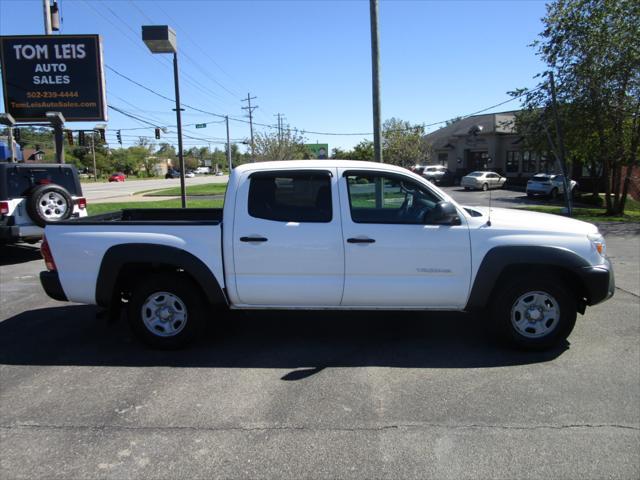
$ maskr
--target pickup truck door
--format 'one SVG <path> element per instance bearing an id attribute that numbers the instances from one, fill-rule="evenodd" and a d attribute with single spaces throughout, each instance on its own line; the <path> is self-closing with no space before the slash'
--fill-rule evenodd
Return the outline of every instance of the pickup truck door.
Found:
<path id="1" fill-rule="evenodd" d="M 240 305 L 299 306 L 339 306 L 342 294 L 344 279 L 344 248 L 342 240 L 336 168 L 302 170 L 279 170 L 254 172 L 240 179 L 233 231 L 233 248 L 236 290 Z"/>
<path id="2" fill-rule="evenodd" d="M 425 218 L 440 199 L 430 188 L 410 177 L 395 173 L 340 170 L 340 195 L 342 200 L 343 236 L 345 251 L 345 283 L 342 306 L 460 308 L 465 306 L 470 284 L 471 262 L 469 233 L 465 218 L 461 215 L 461 225 L 441 225 L 425 224 Z"/>

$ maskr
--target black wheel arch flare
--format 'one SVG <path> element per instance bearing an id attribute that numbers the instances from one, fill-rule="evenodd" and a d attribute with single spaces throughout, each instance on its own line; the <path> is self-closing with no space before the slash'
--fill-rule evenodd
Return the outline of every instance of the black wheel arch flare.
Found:
<path id="1" fill-rule="evenodd" d="M 584 274 L 591 266 L 586 260 L 577 254 L 565 248 L 550 246 L 499 246 L 491 249 L 487 252 L 480 265 L 476 274 L 465 310 L 476 310 L 485 308 L 489 303 L 496 288 L 500 287 L 499 282 L 503 273 L 514 268 L 518 275 L 527 275 L 532 267 L 557 271 L 561 270 L 578 280 L 578 284 L 570 287 L 583 295 L 589 297 L 589 286 L 584 284 L 586 279 Z"/>
<path id="2" fill-rule="evenodd" d="M 96 284 L 95 296 L 97 305 L 108 308 L 113 301 L 116 286 L 123 268 L 132 265 L 147 267 L 151 270 L 168 267 L 182 270 L 191 277 L 201 288 L 209 304 L 227 304 L 227 299 L 212 271 L 199 259 L 194 255 L 182 249 L 164 245 L 140 243 L 129 243 L 112 246 L 106 251 L 101 263 Z"/>

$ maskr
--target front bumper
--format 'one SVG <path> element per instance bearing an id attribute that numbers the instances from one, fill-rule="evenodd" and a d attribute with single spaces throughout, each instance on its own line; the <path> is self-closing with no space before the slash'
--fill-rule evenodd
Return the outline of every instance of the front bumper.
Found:
<path id="1" fill-rule="evenodd" d="M 44 290 L 50 298 L 61 301 L 68 301 L 65 293 L 60 282 L 58 272 L 52 271 L 41 271 L 40 274 L 40 280 Z"/>
<path id="2" fill-rule="evenodd" d="M 611 298 L 615 291 L 615 281 L 613 269 L 609 260 L 605 258 L 605 263 L 601 265 L 587 267 L 581 268 L 579 273 L 587 293 L 587 305 L 595 305 Z"/>

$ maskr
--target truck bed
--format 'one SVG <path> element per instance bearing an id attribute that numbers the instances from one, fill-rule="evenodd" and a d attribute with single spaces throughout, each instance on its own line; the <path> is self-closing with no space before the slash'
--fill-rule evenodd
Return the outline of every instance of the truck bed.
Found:
<path id="1" fill-rule="evenodd" d="M 130 225 L 137 224 L 146 224 L 163 225 L 167 224 L 176 225 L 186 224 L 195 225 L 215 225 L 222 222 L 223 214 L 223 209 L 219 208 L 141 208 L 139 209 L 125 209 L 117 211 L 75 219 L 58 222 L 57 225 L 75 225 L 80 224 L 85 225 L 126 224 Z"/>

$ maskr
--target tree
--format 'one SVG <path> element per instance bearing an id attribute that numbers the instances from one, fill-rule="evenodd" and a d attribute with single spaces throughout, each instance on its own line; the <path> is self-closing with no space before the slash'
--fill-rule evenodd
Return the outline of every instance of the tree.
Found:
<path id="1" fill-rule="evenodd" d="M 428 149 L 423 139 L 424 135 L 424 127 L 421 125 L 411 125 L 410 122 L 394 118 L 390 118 L 384 122 L 382 129 L 383 141 L 383 158 L 385 162 L 405 167 L 408 167 L 412 165 L 424 163 L 428 157 Z"/>
<path id="2" fill-rule="evenodd" d="M 127 155 L 129 163 L 133 166 L 134 171 L 144 171 L 145 176 L 152 177 L 156 175 L 157 157 L 152 154 L 152 148 L 148 143 L 145 145 L 138 145 L 127 148 Z"/>
<path id="3" fill-rule="evenodd" d="M 560 155 L 561 145 L 552 145 L 558 136 L 551 115 L 552 100 L 547 74 L 552 73 L 556 80 L 559 117 L 566 133 L 566 143 L 570 158 L 589 160 L 592 164 L 601 163 L 604 182 L 606 211 L 610 215 L 623 213 L 632 169 L 628 169 L 621 189 L 622 167 L 637 165 L 640 140 L 640 4 L 635 0 L 557 0 L 547 6 L 547 12 L 543 20 L 545 28 L 534 45 L 548 70 L 537 76 L 543 80 L 535 89 L 512 92 L 517 95 L 524 95 L 525 114 L 519 121 L 518 129 L 531 131 L 547 138 L 548 147 Z"/>
<path id="4" fill-rule="evenodd" d="M 280 132 L 259 133 L 254 137 L 255 149 L 256 158 L 261 161 L 270 160 L 284 160 L 299 159 L 303 158 L 307 151 L 304 145 L 304 138 L 294 130 L 287 129 Z"/>
<path id="5" fill-rule="evenodd" d="M 164 142 L 159 144 L 158 150 L 156 152 L 156 156 L 160 158 L 167 158 L 172 160 L 176 158 L 177 155 L 175 147 L 168 143 Z"/>

